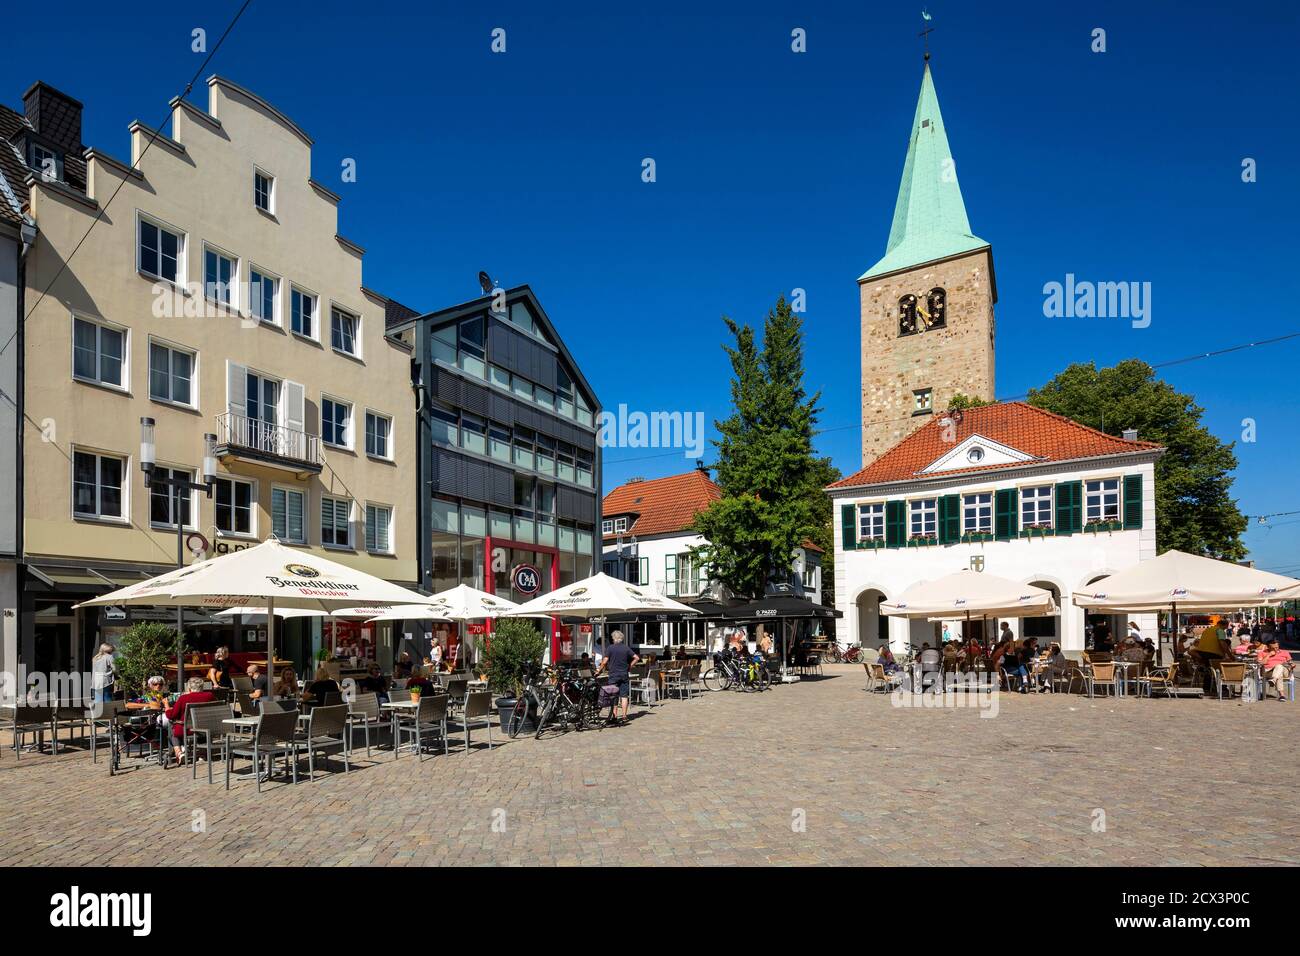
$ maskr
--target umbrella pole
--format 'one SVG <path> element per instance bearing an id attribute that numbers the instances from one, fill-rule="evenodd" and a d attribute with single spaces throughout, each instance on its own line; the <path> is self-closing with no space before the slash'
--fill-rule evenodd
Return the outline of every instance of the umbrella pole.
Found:
<path id="1" fill-rule="evenodd" d="M 267 603 L 268 653 L 267 671 L 268 675 L 268 683 L 267 700 L 274 700 L 275 694 L 275 676 L 274 663 L 276 622 L 275 617 L 275 604 L 274 597 L 269 597 Z"/>

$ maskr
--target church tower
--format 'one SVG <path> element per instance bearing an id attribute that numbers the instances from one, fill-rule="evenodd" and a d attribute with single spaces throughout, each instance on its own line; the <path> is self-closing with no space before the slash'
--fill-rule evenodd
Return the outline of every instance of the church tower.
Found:
<path id="1" fill-rule="evenodd" d="M 996 295 L 991 246 L 971 232 L 933 82 L 927 56 L 893 219 L 884 257 L 860 277 L 863 468 L 943 409 L 957 393 L 988 400 L 994 399 L 994 307 Z"/>

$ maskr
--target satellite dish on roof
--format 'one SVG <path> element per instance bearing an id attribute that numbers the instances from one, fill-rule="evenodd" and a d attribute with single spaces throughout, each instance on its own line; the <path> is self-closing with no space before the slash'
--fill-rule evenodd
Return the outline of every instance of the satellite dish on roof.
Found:
<path id="1" fill-rule="evenodd" d="M 485 270 L 478 273 L 478 280 L 484 294 L 492 294 L 494 287 L 493 281 Z"/>

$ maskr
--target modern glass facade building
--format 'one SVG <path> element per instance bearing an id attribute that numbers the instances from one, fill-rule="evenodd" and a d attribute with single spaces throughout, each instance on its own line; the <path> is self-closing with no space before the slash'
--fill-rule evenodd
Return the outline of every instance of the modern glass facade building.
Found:
<path id="1" fill-rule="evenodd" d="M 463 582 L 518 602 L 593 574 L 599 551 L 600 454 L 597 442 L 598 400 L 530 288 L 523 286 L 401 322 L 388 330 L 414 347 L 412 375 L 419 395 L 421 584 L 436 593 Z M 552 653 L 564 652 L 558 641 Z"/>

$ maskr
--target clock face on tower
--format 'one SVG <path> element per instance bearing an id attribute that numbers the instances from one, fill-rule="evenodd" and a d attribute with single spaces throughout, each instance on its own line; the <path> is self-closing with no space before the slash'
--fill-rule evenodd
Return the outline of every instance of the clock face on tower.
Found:
<path id="1" fill-rule="evenodd" d="M 923 302 L 914 294 L 903 295 L 899 300 L 899 336 L 905 336 L 946 326 L 946 293 L 944 289 L 935 287 L 926 293 Z"/>

